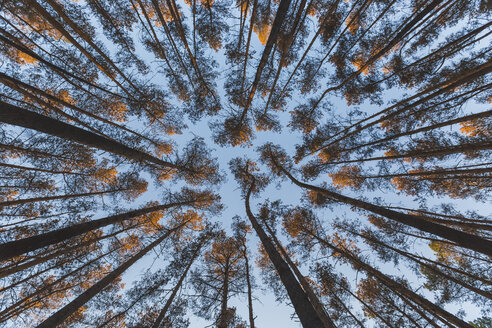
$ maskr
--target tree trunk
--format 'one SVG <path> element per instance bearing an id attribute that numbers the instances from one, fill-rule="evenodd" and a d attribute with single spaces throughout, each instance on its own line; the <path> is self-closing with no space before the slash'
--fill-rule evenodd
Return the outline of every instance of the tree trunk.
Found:
<path id="1" fill-rule="evenodd" d="M 241 125 L 251 104 L 264 67 L 268 60 L 271 51 L 273 47 L 277 40 L 282 25 L 286 17 L 291 1 L 292 0 L 281 0 L 266 44 L 261 57 L 250 92 L 248 97 L 247 102 L 242 112 L 239 125 Z"/>
<path id="2" fill-rule="evenodd" d="M 470 121 L 475 119 L 484 118 L 492 116 L 492 110 L 486 111 L 461 117 L 424 127 L 420 128 L 410 131 L 400 133 L 381 139 L 377 140 L 361 145 L 348 149 L 340 150 L 343 152 L 351 151 L 381 143 L 399 138 L 405 136 L 412 135 L 451 125 L 462 122 Z"/>
<path id="3" fill-rule="evenodd" d="M 333 322 L 326 312 L 326 311 L 323 305 L 320 301 L 318 297 L 314 292 L 311 286 L 299 270 L 296 264 L 292 260 L 285 250 L 282 245 L 278 240 L 273 232 L 265 221 L 265 225 L 277 247 L 280 251 L 285 260 L 292 270 L 300 283 L 303 289 L 321 320 L 325 328 L 334 328 L 335 326 Z"/>
<path id="4" fill-rule="evenodd" d="M 329 242 L 310 231 L 304 231 L 308 234 L 324 245 L 336 252 L 339 253 L 351 262 L 354 266 L 354 267 L 362 269 L 377 279 L 382 283 L 392 290 L 400 293 L 411 300 L 416 304 L 427 310 L 430 314 L 431 313 L 437 318 L 446 323 L 450 322 L 460 327 L 467 328 L 473 328 L 472 326 L 443 309 L 435 305 L 431 302 L 414 292 L 406 288 L 401 284 L 395 281 L 378 270 L 362 261 L 354 255 L 347 251 L 330 243 Z"/>
<path id="5" fill-rule="evenodd" d="M 241 246 L 243 246 L 243 256 L 245 260 L 245 269 L 247 286 L 248 300 L 248 312 L 250 328 L 255 328 L 254 319 L 253 303 L 252 298 L 252 287 L 250 277 L 250 268 L 248 259 L 247 252 L 246 244 L 245 243 Z"/>
<path id="6" fill-rule="evenodd" d="M 453 241 L 461 247 L 470 249 L 487 255 L 492 256 L 492 241 L 487 240 L 478 236 L 470 234 L 439 224 L 427 220 L 420 216 L 406 214 L 390 210 L 383 207 L 352 198 L 315 186 L 303 183 L 296 179 L 282 166 L 277 163 L 273 156 L 271 156 L 274 165 L 295 184 L 299 187 L 318 192 L 338 201 L 378 214 L 387 218 L 415 228 L 419 230 L 439 236 L 447 240 Z"/>
<path id="7" fill-rule="evenodd" d="M 412 150 L 402 154 L 383 156 L 342 161 L 325 163 L 321 165 L 334 165 L 351 163 L 355 163 L 379 160 L 388 160 L 408 158 L 423 158 L 441 156 L 467 152 L 471 152 L 487 150 L 492 150 L 492 141 L 480 141 L 482 142 L 470 143 L 466 143 L 444 147 L 443 148 L 428 150 Z"/>
<path id="8" fill-rule="evenodd" d="M 349 229 L 343 229 L 350 233 L 360 237 L 370 242 L 381 246 L 393 251 L 407 259 L 412 261 L 428 269 L 437 274 L 443 278 L 453 282 L 467 289 L 484 297 L 492 300 L 492 294 L 470 285 L 442 271 L 435 266 L 428 263 L 422 261 L 418 259 L 418 257 L 411 254 L 395 248 L 374 238 L 366 236 L 362 234 L 356 232 Z"/>
<path id="9" fill-rule="evenodd" d="M 33 198 L 19 199 L 10 201 L 0 202 L 0 210 L 2 207 L 18 205 L 29 203 L 32 203 L 44 201 L 57 200 L 64 200 L 72 198 L 87 197 L 107 194 L 119 192 L 126 189 L 119 189 L 117 190 L 112 190 L 106 191 L 94 192 L 75 194 L 59 195 L 55 196 L 37 197 Z"/>
<path id="10" fill-rule="evenodd" d="M 228 306 L 229 281 L 229 259 L 228 259 L 225 265 L 224 280 L 222 288 L 221 306 L 221 310 L 219 315 L 218 317 L 217 328 L 226 328 L 228 327 L 229 319 L 227 314 Z"/>
<path id="11" fill-rule="evenodd" d="M 147 162 L 169 168 L 174 168 L 179 169 L 174 164 L 162 160 L 139 150 L 131 148 L 116 141 L 111 140 L 85 130 L 43 115 L 0 101 L 0 122 L 6 123 L 31 129 L 51 135 L 73 141 L 87 146 L 96 148 L 128 158 L 137 162 Z"/>
<path id="12" fill-rule="evenodd" d="M 246 213 L 253 227 L 261 241 L 281 280 L 286 289 L 292 303 L 301 323 L 304 328 L 320 328 L 324 327 L 323 323 L 312 305 L 304 291 L 303 291 L 288 265 L 282 258 L 252 213 L 250 207 L 249 201 L 254 185 L 253 183 L 249 189 L 245 198 Z"/>
<path id="13" fill-rule="evenodd" d="M 165 318 L 166 315 L 168 310 L 173 302 L 175 297 L 180 289 L 186 277 L 188 272 L 192 265 L 194 261 L 198 256 L 203 243 L 202 242 L 194 253 L 188 264 L 173 290 L 171 294 L 166 302 L 164 306 L 161 310 L 157 318 L 152 327 L 153 328 L 159 328 L 159 327 Z"/>
<path id="14" fill-rule="evenodd" d="M 171 207 L 186 205 L 192 202 L 179 202 L 145 208 L 90 221 L 72 225 L 68 227 L 52 231 L 42 234 L 5 243 L 0 245 L 0 261 L 4 261 L 28 252 L 57 243 L 67 240 L 90 231 L 127 220 L 132 219 L 145 214 L 167 209 Z"/>
<path id="15" fill-rule="evenodd" d="M 70 316 L 76 312 L 79 308 L 83 306 L 95 296 L 108 286 L 126 270 L 150 251 L 175 231 L 180 228 L 180 226 L 168 231 L 160 237 L 133 256 L 99 281 L 69 303 L 48 318 L 35 328 L 51 328 L 56 327 L 61 324 Z"/>
<path id="16" fill-rule="evenodd" d="M 24 297 L 20 300 L 0 312 L 0 322 L 8 320 L 15 312 L 16 308 L 20 307 L 24 303 L 30 300 L 30 302 L 35 302 L 37 301 L 32 299 L 41 294 L 45 291 L 53 292 L 53 287 L 75 273 L 92 264 L 106 256 L 116 251 L 119 248 L 114 248 L 116 249 L 111 250 L 84 264 L 76 269 L 65 274 L 59 278 L 52 282 L 48 284 L 44 284 L 38 288 L 32 293 Z M 48 296 L 43 295 L 42 298 L 46 297 Z M 73 287 L 72 285 L 68 287 Z"/>
<path id="17" fill-rule="evenodd" d="M 334 139 L 342 134 L 347 133 L 343 136 L 333 141 L 318 148 L 318 151 L 322 149 L 330 146 L 340 141 L 358 133 L 368 128 L 391 118 L 409 109 L 413 109 L 417 106 L 426 102 L 447 91 L 451 91 L 468 82 L 473 81 L 482 76 L 492 72 L 492 62 L 487 62 L 455 76 L 441 83 L 434 84 L 421 91 L 414 95 L 400 101 L 376 113 L 358 121 L 345 128 L 341 131 L 336 133 L 328 139 Z M 414 102 L 414 103 L 406 105 L 399 109 L 392 112 L 390 111 L 411 101 L 420 97 L 422 97 Z M 383 114 L 388 114 L 374 121 L 363 125 L 362 124 Z M 348 131 L 355 127 L 355 130 L 351 132 Z M 423 95 L 428 94 L 427 97 Z"/>

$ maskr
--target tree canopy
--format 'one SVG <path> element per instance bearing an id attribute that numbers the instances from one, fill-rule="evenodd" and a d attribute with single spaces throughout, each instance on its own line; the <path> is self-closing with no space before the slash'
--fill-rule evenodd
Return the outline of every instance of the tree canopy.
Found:
<path id="1" fill-rule="evenodd" d="M 19 0 L 0 3 L 0 327 L 121 327 L 144 328 L 184 327 L 256 328 L 279 316 L 294 328 L 403 327 L 492 327 L 492 218 L 490 214 L 492 183 L 492 2 L 482 0 L 55 0 Z M 263 299 L 274 298 L 279 307 L 263 309 Z"/>

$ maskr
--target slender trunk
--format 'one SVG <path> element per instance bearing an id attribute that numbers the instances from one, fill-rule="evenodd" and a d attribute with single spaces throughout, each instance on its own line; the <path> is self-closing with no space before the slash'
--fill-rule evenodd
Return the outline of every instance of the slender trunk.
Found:
<path id="1" fill-rule="evenodd" d="M 84 247 L 88 247 L 95 242 L 99 242 L 104 240 L 115 236 L 119 234 L 132 229 L 137 226 L 132 226 L 127 228 L 122 229 L 114 233 L 100 237 L 98 237 L 85 241 L 79 243 L 74 246 L 67 247 L 63 246 L 59 250 L 55 249 L 51 254 L 45 255 L 53 250 L 42 253 L 30 258 L 32 260 L 26 263 L 25 261 L 20 264 L 16 263 L 7 267 L 0 268 L 0 279 L 10 275 L 14 274 L 18 272 L 24 271 L 29 268 L 48 261 L 58 257 L 80 249 Z M 62 264 L 68 262 L 66 261 L 62 261 Z M 73 258 L 69 259 L 73 261 Z"/>
<path id="2" fill-rule="evenodd" d="M 455 145 L 429 150 L 411 150 L 406 153 L 402 154 L 383 156 L 342 161 L 326 163 L 321 165 L 334 165 L 351 163 L 372 161 L 379 160 L 389 160 L 407 158 L 423 158 L 432 157 L 443 156 L 460 153 L 481 151 L 486 150 L 492 150 L 492 141 L 481 141 L 474 143 L 466 143 Z"/>
<path id="3" fill-rule="evenodd" d="M 88 176 L 89 174 L 75 172 L 69 171 L 60 171 L 45 169 L 36 168 L 10 164 L 4 163 L 0 163 L 0 167 L 5 167 L 20 170 L 27 171 L 40 172 L 52 174 L 62 174 L 75 175 Z"/>
<path id="4" fill-rule="evenodd" d="M 246 213 L 250 221 L 269 257 L 275 267 L 280 279 L 285 287 L 292 303 L 301 323 L 304 328 L 320 328 L 324 326 L 317 313 L 304 292 L 287 264 L 282 258 L 269 238 L 252 213 L 250 207 L 250 198 L 254 184 L 252 184 L 249 189 L 245 198 Z"/>
<path id="5" fill-rule="evenodd" d="M 416 304 L 420 306 L 440 320 L 445 324 L 452 323 L 460 327 L 467 328 L 473 328 L 472 326 L 443 309 L 435 305 L 431 302 L 400 284 L 373 267 L 367 264 L 348 251 L 332 244 L 310 231 L 304 231 L 325 246 L 340 254 L 352 263 L 355 267 L 360 268 L 377 279 L 386 286 L 392 290 L 396 291 L 407 297 Z"/>
<path id="6" fill-rule="evenodd" d="M 97 59 L 91 54 L 67 31 L 62 24 L 55 19 L 50 13 L 35 0 L 28 0 L 29 5 L 39 13 L 44 18 L 70 42 L 81 52 L 109 78 L 131 97 L 131 94 L 120 82 L 116 80 L 113 73 L 108 70 L 106 66 L 97 61 Z M 81 32 L 77 25 L 64 13 L 61 6 L 49 0 L 47 1 L 51 6 L 76 33 L 83 39 L 105 59 L 110 65 L 112 62 L 90 39 Z M 122 74 L 117 68 L 115 69 Z"/>
<path id="7" fill-rule="evenodd" d="M 228 304 L 229 282 L 229 259 L 228 259 L 225 265 L 224 275 L 224 279 L 222 289 L 221 304 L 221 308 L 220 313 L 218 317 L 217 324 L 217 328 L 227 328 L 229 322 L 227 313 L 228 308 Z"/>
<path id="8" fill-rule="evenodd" d="M 152 0 L 152 4 L 156 13 L 161 24 L 164 28 L 169 41 L 178 59 L 178 60 L 183 68 L 191 84 L 192 82 L 193 81 L 184 62 L 180 54 L 169 29 L 161 11 L 157 0 Z"/>
<path id="9" fill-rule="evenodd" d="M 245 260 L 245 269 L 247 286 L 248 308 L 249 323 L 250 327 L 248 328 L 255 328 L 254 319 L 253 303 L 252 298 L 252 286 L 250 276 L 250 271 L 249 260 L 248 258 L 246 245 L 245 243 L 242 245 L 243 249 L 243 257 Z"/>
<path id="10" fill-rule="evenodd" d="M 329 143 L 319 147 L 318 151 L 339 142 L 368 128 L 391 118 L 407 110 L 413 109 L 417 106 L 422 104 L 431 99 L 448 91 L 451 91 L 470 81 L 473 81 L 482 76 L 492 72 L 492 62 L 489 61 L 461 74 L 455 76 L 443 82 L 429 86 L 422 91 L 412 96 L 402 100 L 393 105 L 392 105 L 349 126 L 331 136 L 329 140 L 345 133 L 345 135 Z M 419 97 L 423 97 L 410 104 L 408 104 L 398 110 L 391 112 L 390 111 Z M 382 115 L 383 114 L 387 114 L 369 123 L 363 125 L 361 124 Z M 352 132 L 348 132 L 353 128 L 356 128 Z M 428 94 L 427 97 L 423 95 Z"/>
<path id="11" fill-rule="evenodd" d="M 470 285 L 442 271 L 435 266 L 425 262 L 421 261 L 418 257 L 411 254 L 395 248 L 387 244 L 375 239 L 356 232 L 349 229 L 343 229 L 350 233 L 360 237 L 371 243 L 373 243 L 388 249 L 430 270 L 443 278 L 451 281 L 471 291 L 489 299 L 492 299 L 492 294 Z"/>
<path id="12" fill-rule="evenodd" d="M 434 9 L 436 6 L 444 0 L 434 0 L 426 6 L 426 8 L 416 15 L 409 23 L 405 25 L 387 45 L 368 60 L 355 72 L 337 86 L 329 88 L 323 92 L 323 93 L 316 103 L 314 107 L 318 106 L 322 99 L 331 91 L 340 89 L 350 81 L 358 76 L 367 68 L 377 61 L 399 42 L 403 39 L 406 34 L 424 17 Z"/>
<path id="13" fill-rule="evenodd" d="M 281 47 L 280 56 L 281 56 L 279 61 L 278 66 L 273 83 L 270 89 L 269 95 L 264 110 L 263 115 L 266 115 L 271 100 L 273 95 L 281 72 L 284 66 L 285 58 L 286 55 L 294 41 L 296 32 L 298 31 L 297 27 L 301 21 L 301 16 L 304 23 L 305 14 L 304 17 L 302 14 L 306 5 L 307 0 L 301 0 L 297 13 L 291 28 L 289 32 L 285 37 L 288 41 L 283 41 L 287 44 Z"/>
<path id="14" fill-rule="evenodd" d="M 311 286 L 299 270 L 296 264 L 295 264 L 287 253 L 282 245 L 266 222 L 265 221 L 265 225 L 273 241 L 276 245 L 283 257 L 294 273 L 301 285 L 304 291 L 308 297 L 315 310 L 319 316 L 325 328 L 330 328 L 335 327 L 334 323 L 328 315 L 323 305 L 316 294 L 314 292 Z"/>
<path id="15" fill-rule="evenodd" d="M 153 328 L 158 328 L 164 320 L 168 310 L 172 304 L 186 277 L 194 261 L 198 256 L 203 243 L 202 242 L 197 249 L 190 260 L 183 273 L 180 277 L 170 296 L 169 297 L 164 306 L 159 313 L 157 318 L 152 327 Z"/>
<path id="16" fill-rule="evenodd" d="M 378 175 L 361 176 L 361 178 L 366 179 L 388 178 L 399 177 L 418 177 L 418 180 L 450 179 L 459 179 L 463 178 L 478 177 L 485 178 L 488 176 L 472 175 L 469 174 L 475 174 L 492 173 L 492 167 L 489 168 L 485 168 L 463 169 L 458 168 L 454 169 L 445 169 L 445 168 L 436 170 L 422 171 L 390 174 Z"/>
<path id="17" fill-rule="evenodd" d="M 389 141 L 400 138 L 400 137 L 412 135 L 424 132 L 443 127 L 463 122 L 465 122 L 477 119 L 486 118 L 492 116 L 492 110 L 486 111 L 461 117 L 428 126 L 409 131 L 396 134 L 390 136 L 382 139 L 377 140 L 361 145 L 347 149 L 340 150 L 342 152 L 346 152 L 351 151 L 381 143 Z"/>
<path id="18" fill-rule="evenodd" d="M 119 155 L 138 162 L 148 162 L 161 166 L 171 168 L 178 168 L 174 164 L 162 160 L 137 149 L 131 148 L 116 141 L 108 139 L 80 128 L 34 112 L 0 101 L 0 122 L 6 123 L 31 129 L 58 137 L 70 140 L 90 147 L 94 147 L 105 151 Z"/>
<path id="19" fill-rule="evenodd" d="M 17 43 L 1 35 L 0 36 L 0 41 L 1 41 L 13 47 L 22 52 L 35 59 L 46 66 L 52 69 L 69 82 L 69 80 L 65 77 L 68 76 L 77 80 L 94 88 L 115 96 L 119 98 L 125 98 L 125 97 L 103 88 L 100 86 L 91 82 L 88 80 L 71 73 L 65 69 L 49 62 L 22 44 L 21 43 Z M 0 28 L 0 33 L 1 33 L 11 38 L 16 39 L 15 36 Z"/>
<path id="20" fill-rule="evenodd" d="M 106 119 L 102 117 L 85 110 L 72 104 L 60 99 L 57 97 L 50 94 L 45 91 L 25 83 L 14 78 L 10 76 L 0 73 L 0 80 L 5 80 L 10 81 L 16 84 L 21 86 L 26 89 L 36 93 L 48 99 L 56 102 L 64 106 L 83 114 L 102 122 L 115 127 L 121 129 L 138 137 L 148 141 L 157 146 L 159 143 L 151 139 L 123 126 Z"/>
<path id="21" fill-rule="evenodd" d="M 249 58 L 249 51 L 251 38 L 256 15 L 257 5 L 258 0 L 253 0 L 253 5 L 252 10 L 249 27 L 248 34 L 248 35 L 245 48 L 246 48 L 244 63 L 243 70 L 242 69 L 241 89 L 241 94 L 243 93 L 246 76 L 247 63 Z"/>
<path id="22" fill-rule="evenodd" d="M 278 38 L 282 25 L 286 17 L 291 1 L 292 0 L 281 0 L 273 23 L 271 31 L 264 49 L 256 72 L 254 81 L 245 106 L 242 113 L 239 125 L 241 125 L 251 104 L 256 91 L 257 86 L 261 77 L 262 72 L 268 60 L 271 51 Z"/>
<path id="23" fill-rule="evenodd" d="M 383 216 L 389 219 L 415 228 L 419 230 L 439 236 L 447 240 L 453 241 L 461 247 L 467 248 L 487 255 L 492 256 L 492 241 L 487 240 L 476 235 L 469 234 L 437 223 L 431 222 L 420 216 L 406 214 L 390 210 L 383 207 L 372 204 L 336 193 L 323 188 L 303 183 L 296 179 L 282 166 L 278 164 L 273 156 L 271 158 L 274 166 L 278 169 L 295 184 L 300 187 L 306 189 L 321 193 L 333 199 Z"/>
<path id="24" fill-rule="evenodd" d="M 0 245 L 0 261 L 4 261 L 9 259 L 34 250 L 64 241 L 93 230 L 98 229 L 113 224 L 132 219 L 145 214 L 163 210 L 173 207 L 187 205 L 193 203 L 193 201 L 183 202 L 173 203 L 149 207 L 90 221 L 72 225 L 68 227 L 52 231 L 42 234 L 1 244 Z"/>
<path id="25" fill-rule="evenodd" d="M 362 299 L 355 294 L 349 289 L 342 284 L 336 282 L 340 287 L 346 291 L 353 297 L 358 301 L 371 313 L 377 318 L 382 321 L 385 325 L 391 328 L 396 328 L 389 322 L 383 317 L 380 315 L 378 311 L 374 310 L 375 309 L 371 307 L 371 305 L 367 303 Z"/>
<path id="26" fill-rule="evenodd" d="M 20 300 L 0 312 L 0 322 L 8 320 L 14 313 L 14 311 L 24 303 L 29 302 L 38 302 L 34 298 L 39 295 L 43 299 L 47 297 L 47 295 L 42 295 L 43 292 L 48 291 L 52 294 L 54 292 L 53 288 L 59 283 L 63 281 L 70 276 L 78 272 L 84 268 L 96 262 L 106 256 L 116 251 L 119 248 L 116 248 L 107 252 L 88 262 L 74 270 L 67 273 L 62 276 L 54 281 L 48 284 L 44 284 L 38 288 L 32 293 L 24 297 Z M 68 286 L 69 288 L 73 288 L 75 286 Z"/>
<path id="27" fill-rule="evenodd" d="M 180 228 L 180 226 L 168 231 L 160 237 L 133 256 L 99 281 L 73 300 L 37 326 L 37 328 L 52 328 L 63 323 L 66 319 L 77 311 L 95 296 L 112 283 L 126 270 L 150 251 L 175 231 Z"/>
<path id="28" fill-rule="evenodd" d="M 88 197 L 114 193 L 126 190 L 127 189 L 117 189 L 119 190 L 114 190 L 95 192 L 83 193 L 77 194 L 59 195 L 55 196 L 39 197 L 23 199 L 19 199 L 10 201 L 0 202 L 0 209 L 7 206 L 21 205 L 22 204 L 39 202 L 43 201 L 60 200 L 64 200 L 73 198 L 84 197 Z"/>

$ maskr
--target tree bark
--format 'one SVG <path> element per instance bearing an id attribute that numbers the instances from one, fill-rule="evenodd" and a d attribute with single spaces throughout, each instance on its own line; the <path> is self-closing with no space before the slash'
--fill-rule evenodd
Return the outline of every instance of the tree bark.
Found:
<path id="1" fill-rule="evenodd" d="M 473 250 L 487 255 L 492 256 L 492 241 L 487 240 L 476 235 L 469 234 L 446 226 L 429 221 L 420 216 L 406 214 L 390 210 L 383 207 L 342 195 L 323 188 L 303 183 L 292 176 L 284 167 L 279 164 L 272 155 L 271 159 L 276 168 L 278 169 L 296 185 L 302 188 L 321 193 L 333 199 L 371 212 L 385 217 L 389 219 L 415 228 L 419 230 L 439 236 L 447 240 L 453 241 L 461 247 Z"/>
<path id="2" fill-rule="evenodd" d="M 66 305 L 36 327 L 37 328 L 52 328 L 63 323 L 66 319 L 77 311 L 81 307 L 108 286 L 125 271 L 165 239 L 172 233 L 182 226 L 178 226 L 168 231 L 153 242 L 141 250 L 136 254 L 102 279 L 81 294 L 68 304 Z"/>
<path id="3" fill-rule="evenodd" d="M 4 261 L 28 252 L 57 243 L 67 240 L 90 231 L 127 220 L 129 220 L 142 215 L 166 209 L 173 207 L 186 205 L 193 202 L 179 202 L 149 207 L 90 221 L 72 225 L 68 227 L 52 231 L 42 234 L 5 243 L 0 245 L 0 261 Z"/>
<path id="4" fill-rule="evenodd" d="M 147 162 L 158 165 L 163 167 L 179 169 L 176 165 L 162 160 L 139 150 L 131 148 L 116 141 L 112 140 L 106 138 L 77 127 L 37 113 L 0 101 L 0 122 L 6 123 L 31 129 L 51 135 L 73 141 L 87 146 L 96 148 L 128 158 L 137 162 Z"/>
<path id="5" fill-rule="evenodd" d="M 249 201 L 254 185 L 253 183 L 248 190 L 245 200 L 246 212 L 249 219 L 270 259 L 274 265 L 281 280 L 286 289 L 292 303 L 301 323 L 304 328 L 320 328 L 325 327 L 319 317 L 304 291 L 303 291 L 288 265 L 282 258 L 252 213 L 250 207 Z"/>

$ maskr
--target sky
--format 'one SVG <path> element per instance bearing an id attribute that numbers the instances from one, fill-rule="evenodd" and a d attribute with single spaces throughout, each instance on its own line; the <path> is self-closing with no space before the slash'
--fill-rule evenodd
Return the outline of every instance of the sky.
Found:
<path id="1" fill-rule="evenodd" d="M 283 128 L 282 133 L 264 132 L 256 132 L 252 147 L 221 147 L 213 143 L 208 123 L 218 118 L 204 119 L 194 125 L 187 120 L 188 129 L 181 135 L 176 135 L 171 138 L 177 145 L 178 149 L 184 146 L 187 141 L 196 136 L 202 137 L 212 150 L 210 155 L 217 158 L 220 167 L 227 179 L 215 190 L 220 195 L 225 208 L 218 216 L 208 218 L 213 222 L 220 222 L 223 228 L 229 232 L 233 216 L 238 215 L 245 219 L 244 202 L 240 193 L 239 187 L 229 172 L 229 161 L 236 157 L 247 157 L 255 160 L 257 156 L 255 148 L 267 142 L 282 145 L 291 156 L 295 151 L 295 146 L 300 140 L 300 133 L 291 131 L 285 127 L 288 121 L 289 115 L 288 111 L 306 100 L 303 96 L 296 96 L 288 104 L 286 111 L 280 115 Z M 270 327 L 297 328 L 301 325 L 291 318 L 294 309 L 286 305 L 275 302 L 274 297 L 268 290 L 261 291 L 257 289 L 254 296 L 258 299 L 254 301 L 254 308 L 257 326 L 261 328 Z M 259 199 L 253 199 L 253 213 L 259 202 L 267 199 L 274 200 L 281 199 L 283 203 L 291 205 L 298 204 L 304 192 L 289 182 L 283 182 L 279 188 L 273 183 L 261 194 Z M 139 279 L 144 271 L 148 269 L 153 270 L 158 269 L 164 262 L 154 260 L 153 256 L 147 256 L 123 274 L 123 280 L 128 288 L 135 279 Z M 402 205 L 415 208 L 418 204 L 409 197 L 386 191 L 378 191 L 363 196 L 370 197 L 383 197 L 386 203 L 394 205 Z M 490 211 L 490 204 L 478 203 L 473 200 L 467 200 L 459 201 L 453 200 L 453 204 L 459 204 L 459 210 L 472 209 L 477 210 L 487 216 Z M 133 206 L 153 200 L 157 200 L 162 191 L 151 184 L 148 191 L 129 206 Z M 344 216 L 350 218 L 356 216 L 346 208 L 337 206 L 334 211 L 327 211 L 322 212 L 327 224 L 332 218 Z M 246 296 L 230 300 L 243 319 L 247 319 Z M 343 98 L 334 96 L 329 98 L 335 110 L 342 114 L 349 109 Z M 153 62 L 151 71 L 157 72 L 159 63 L 154 61 L 154 57 L 140 46 L 136 52 L 148 63 Z M 223 71 L 217 82 L 219 95 L 222 100 L 227 101 L 221 84 L 228 78 L 228 71 Z M 194 316 L 190 316 L 191 328 L 202 328 L 212 324 Z M 463 304 L 469 320 L 481 315 L 476 307 L 469 304 Z M 359 108 L 369 114 L 377 111 L 379 106 L 363 103 Z M 478 112 L 481 108 L 476 104 L 471 103 L 466 105 L 463 110 L 465 114 Z M 387 92 L 386 100 L 397 98 L 408 90 L 392 90 Z M 250 251 L 254 254 L 258 244 L 258 238 L 252 234 L 249 237 Z M 256 50 L 258 56 L 263 48 L 255 34 L 253 34 L 252 48 Z M 214 56 L 219 65 L 219 69 L 225 65 L 223 50 L 219 50 Z M 385 272 L 395 272 L 401 268 L 394 268 L 390 263 L 379 268 Z M 259 269 L 255 267 L 254 272 L 257 284 L 262 288 L 262 280 L 259 274 Z M 163 79 L 156 73 L 150 81 L 157 84 L 162 84 Z M 411 281 L 416 281 L 416 277 L 409 272 L 399 271 L 403 275 Z M 178 3 L 187 16 L 190 17 L 188 6 L 179 0 Z M 360 195 L 349 190 L 343 190 L 343 194 L 356 197 Z M 445 306 L 449 311 L 456 312 L 460 306 Z M 329 180 L 328 176 L 321 176 L 314 184 Z M 137 120 L 133 120 L 130 125 L 137 128 L 141 127 Z M 423 246 L 421 252 L 430 254 L 429 249 Z M 436 203 L 448 201 L 448 198 L 437 199 Z M 302 265 L 303 272 L 307 274 L 307 265 Z M 249 68 L 250 75 L 255 70 L 254 65 Z M 347 270 L 344 274 L 355 275 Z M 98 26 L 97 20 L 93 19 L 94 25 Z M 456 131 L 457 127 L 451 127 L 450 130 Z M 109 42 L 105 42 L 110 49 Z M 104 39 L 101 33 L 97 34 Z"/>
<path id="2" fill-rule="evenodd" d="M 187 121 L 188 129 L 181 135 L 174 135 L 173 139 L 179 147 L 195 136 L 201 136 L 212 149 L 211 155 L 218 159 L 219 166 L 226 176 L 226 181 L 216 188 L 222 199 L 224 210 L 218 215 L 209 219 L 213 222 L 220 222 L 225 231 L 229 231 L 233 216 L 238 215 L 246 219 L 243 200 L 238 186 L 228 169 L 230 160 L 236 157 L 246 157 L 252 159 L 257 159 L 256 147 L 268 142 L 281 145 L 290 155 L 294 155 L 295 147 L 301 139 L 301 133 L 286 128 L 289 118 L 289 113 L 295 106 L 304 102 L 307 98 L 297 95 L 288 103 L 286 111 L 280 114 L 283 129 L 281 133 L 265 132 L 256 132 L 252 147 L 224 147 L 214 144 L 208 124 L 218 118 L 206 118 L 195 124 Z M 293 308 L 286 305 L 275 302 L 274 297 L 267 289 L 260 293 L 255 292 L 254 310 L 257 317 L 255 321 L 258 327 L 275 327 L 296 328 L 301 327 L 299 322 L 292 320 Z M 298 204 L 304 192 L 289 182 L 283 182 L 280 189 L 273 183 L 265 191 L 261 193 L 260 198 L 252 201 L 253 213 L 258 202 L 268 199 L 273 200 L 281 199 L 284 204 L 293 205 Z M 338 114 L 344 114 L 350 109 L 359 109 L 369 114 L 379 111 L 379 106 L 365 102 L 357 107 L 349 107 L 343 98 L 338 96 L 330 96 L 329 101 Z M 382 197 L 389 204 L 417 208 L 418 204 L 410 197 L 388 191 L 378 191 L 364 197 Z M 459 204 L 458 209 L 462 211 L 466 209 L 474 209 L 487 216 L 490 211 L 490 204 L 478 203 L 473 200 L 451 201 L 455 204 Z M 455 312 L 462 308 L 467 312 L 467 319 L 471 320 L 481 315 L 476 305 L 468 304 L 446 305 L 445 309 Z M 335 207 L 335 212 L 325 211 L 324 216 L 327 223 L 333 218 L 343 216 L 349 218 L 354 217 L 353 213 L 344 206 Z M 396 268 L 390 263 L 380 266 L 383 272 L 399 274 L 404 276 L 411 281 L 417 281 L 416 277 L 409 271 L 402 271 L 402 266 Z M 245 296 L 231 300 L 231 304 L 236 306 L 238 314 L 247 321 L 247 300 Z M 124 280 L 131 281 L 150 259 L 144 259 L 139 262 L 138 267 L 130 269 L 124 276 Z M 409 91 L 395 88 L 386 92 L 386 101 L 399 98 Z M 217 90 L 222 101 L 227 101 L 221 85 L 228 77 L 228 71 L 223 71 L 217 82 L 218 86 Z M 212 324 L 192 315 L 190 328 L 202 328 Z M 253 33 L 251 46 L 257 53 L 256 58 L 260 55 L 263 47 L 255 33 Z M 475 113 L 484 109 L 472 102 L 466 104 L 463 109 L 464 114 Z M 225 65 L 224 51 L 222 49 L 214 54 L 214 58 L 218 63 L 220 72 Z M 146 194 L 139 198 L 139 202 L 155 199 L 155 190 L 151 188 Z M 256 236 L 250 235 L 249 240 L 250 249 L 254 254 L 259 241 Z M 152 56 L 141 49 L 136 50 L 148 62 L 152 61 Z M 259 268 L 253 268 L 257 283 L 262 287 L 262 280 L 259 274 Z M 186 5 L 181 1 L 177 2 L 187 17 L 191 16 Z M 341 193 L 358 198 L 360 195 L 346 189 Z M 425 245 L 420 247 L 423 254 L 431 255 L 431 251 Z M 249 75 L 255 71 L 257 61 L 252 60 L 253 65 L 248 68 Z M 451 200 L 445 197 L 433 202 L 437 204 Z M 315 182 L 329 181 L 328 176 L 322 176 Z M 342 273 L 355 277 L 353 270 L 349 269 Z M 152 82 L 161 83 L 162 79 L 156 74 Z M 302 266 L 303 273 L 308 274 L 307 266 Z M 361 315 L 360 307 L 354 301 L 354 305 Z M 452 126 L 448 130 L 455 131 L 460 127 Z M 442 41 L 449 32 L 443 34 L 440 39 Z M 483 47 L 488 43 L 485 39 Z M 427 292 L 423 292 L 427 296 L 431 295 Z M 359 279 L 364 275 L 358 275 Z M 288 71 L 292 70 L 291 66 Z"/>

